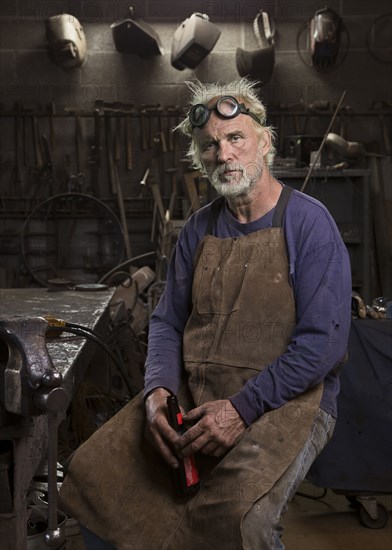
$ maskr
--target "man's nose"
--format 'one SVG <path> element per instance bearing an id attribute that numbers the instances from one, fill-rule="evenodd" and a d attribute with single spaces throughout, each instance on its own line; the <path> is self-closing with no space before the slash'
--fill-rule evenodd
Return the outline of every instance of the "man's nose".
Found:
<path id="1" fill-rule="evenodd" d="M 227 162 L 232 159 L 232 152 L 231 148 L 230 143 L 225 141 L 220 141 L 217 150 L 217 158 L 218 162 L 223 163 Z"/>

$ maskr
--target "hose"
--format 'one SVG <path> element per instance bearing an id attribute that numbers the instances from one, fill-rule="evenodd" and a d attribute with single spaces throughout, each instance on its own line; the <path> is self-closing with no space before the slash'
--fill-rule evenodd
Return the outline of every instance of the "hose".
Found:
<path id="1" fill-rule="evenodd" d="M 91 340 L 104 350 L 119 370 L 123 378 L 130 395 L 134 395 L 134 390 L 127 371 L 124 365 L 101 337 L 92 329 L 88 327 L 74 323 L 61 320 L 50 316 L 45 317 L 49 325 L 49 329 L 50 333 L 54 332 L 59 334 L 63 332 L 74 334 Z"/>

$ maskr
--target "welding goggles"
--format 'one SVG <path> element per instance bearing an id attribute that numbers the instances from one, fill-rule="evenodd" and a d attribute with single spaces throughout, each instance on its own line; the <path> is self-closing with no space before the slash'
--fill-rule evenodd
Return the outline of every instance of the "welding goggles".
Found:
<path id="1" fill-rule="evenodd" d="M 209 107 L 204 104 L 196 104 L 191 109 L 188 116 L 193 129 L 196 128 L 203 128 L 207 123 L 210 117 L 212 110 L 222 119 L 232 119 L 236 117 L 240 114 L 245 114 L 250 116 L 261 125 L 262 124 L 259 118 L 248 109 L 243 103 L 239 103 L 236 98 L 229 96 L 222 96 L 213 107 Z"/>

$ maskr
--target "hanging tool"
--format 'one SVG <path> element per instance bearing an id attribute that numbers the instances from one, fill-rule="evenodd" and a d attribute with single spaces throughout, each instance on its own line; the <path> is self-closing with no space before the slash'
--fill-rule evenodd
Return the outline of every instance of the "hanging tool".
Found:
<path id="1" fill-rule="evenodd" d="M 156 115 L 158 118 L 158 125 L 160 137 L 161 147 L 161 152 L 166 153 L 168 149 L 167 147 L 166 140 L 165 131 L 163 121 L 163 110 L 162 105 L 158 104 L 156 108 Z"/>
<path id="2" fill-rule="evenodd" d="M 84 166 L 84 153 L 83 149 L 84 145 L 84 136 L 82 119 L 81 114 L 79 110 L 75 110 L 75 137 L 76 149 L 77 169 L 79 173 L 85 173 Z"/>
<path id="3" fill-rule="evenodd" d="M 170 178 L 171 184 L 171 190 L 167 215 L 167 217 L 170 221 L 173 217 L 173 215 L 175 207 L 175 203 L 177 196 L 177 173 L 178 169 L 177 167 L 173 167 L 173 168 L 166 169 L 166 173 L 168 173 Z"/>
<path id="4" fill-rule="evenodd" d="M 142 180 L 140 181 L 140 185 L 145 186 L 149 185 L 154 202 L 154 206 L 158 212 L 162 222 L 165 220 L 165 212 L 159 186 L 155 181 L 148 183 L 148 179 L 150 175 L 150 166 L 148 166 L 145 171 Z"/>
<path id="5" fill-rule="evenodd" d="M 112 194 L 117 195 L 117 190 L 116 179 L 114 169 L 113 148 L 113 144 L 111 124 L 111 115 L 106 111 L 104 115 L 105 119 L 105 142 L 106 148 L 108 169 L 110 186 Z"/>
<path id="6" fill-rule="evenodd" d="M 50 102 L 47 106 L 47 110 L 49 118 L 49 137 L 50 147 L 52 151 L 54 151 L 56 146 L 55 129 L 55 125 L 56 107 L 54 102 Z"/>
<path id="7" fill-rule="evenodd" d="M 129 171 L 133 170 L 133 165 L 132 142 L 132 127 L 131 116 L 129 112 L 125 112 L 125 125 L 126 147 L 126 169 Z"/>
<path id="8" fill-rule="evenodd" d="M 35 157 L 35 162 L 38 172 L 40 172 L 43 166 L 42 149 L 41 151 L 40 137 L 38 125 L 38 121 L 36 116 L 32 115 L 32 135 L 34 147 Z"/>
<path id="9" fill-rule="evenodd" d="M 121 224 L 123 231 L 124 241 L 126 256 L 128 259 L 132 257 L 129 235 L 129 231 L 122 190 L 119 175 L 119 162 L 121 158 L 121 120 L 118 112 L 116 115 L 116 132 L 113 143 L 111 132 L 111 118 L 108 116 L 109 126 L 108 147 L 111 147 L 108 152 L 109 156 L 109 163 L 111 167 L 113 180 L 113 186 L 117 199 Z M 117 105 L 115 109 L 119 109 Z"/>
<path id="10" fill-rule="evenodd" d="M 147 150 L 148 148 L 148 141 L 147 124 L 146 117 L 147 113 L 145 104 L 142 104 L 139 109 L 140 128 L 141 144 L 141 149 L 143 150 Z"/>
<path id="11" fill-rule="evenodd" d="M 21 142 L 21 137 L 23 138 L 23 135 L 21 136 L 21 129 L 20 106 L 18 103 L 15 103 L 14 108 L 14 136 L 15 158 L 15 190 L 16 194 L 21 194 L 21 190 L 20 187 L 22 183 L 21 160 L 20 152 Z"/>
<path id="12" fill-rule="evenodd" d="M 385 101 L 373 101 L 370 108 L 376 113 L 378 113 L 378 119 L 379 117 L 382 138 L 384 150 L 386 155 L 390 156 L 392 152 L 391 139 L 387 123 L 385 117 L 387 112 L 391 110 L 391 104 Z"/>
<path id="13" fill-rule="evenodd" d="M 48 138 L 44 133 L 41 138 L 43 147 L 42 146 L 43 154 L 43 166 L 40 175 L 40 179 L 48 186 L 49 190 L 48 196 L 52 196 L 52 195 L 57 193 L 55 181 L 51 150 Z"/>

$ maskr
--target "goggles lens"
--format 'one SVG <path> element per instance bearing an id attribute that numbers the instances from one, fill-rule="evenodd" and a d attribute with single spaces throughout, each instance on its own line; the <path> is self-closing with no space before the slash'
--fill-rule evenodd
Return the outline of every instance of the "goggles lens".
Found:
<path id="1" fill-rule="evenodd" d="M 238 103 L 237 99 L 231 96 L 222 96 L 213 107 L 209 107 L 204 104 L 197 104 L 191 108 L 189 115 L 189 119 L 193 129 L 196 127 L 199 128 L 203 128 L 207 123 L 210 117 L 212 111 L 215 111 L 218 116 L 223 119 L 230 119 L 234 118 L 240 114 L 247 114 L 260 124 L 262 124 L 258 117 L 249 111 L 243 103 Z"/>

